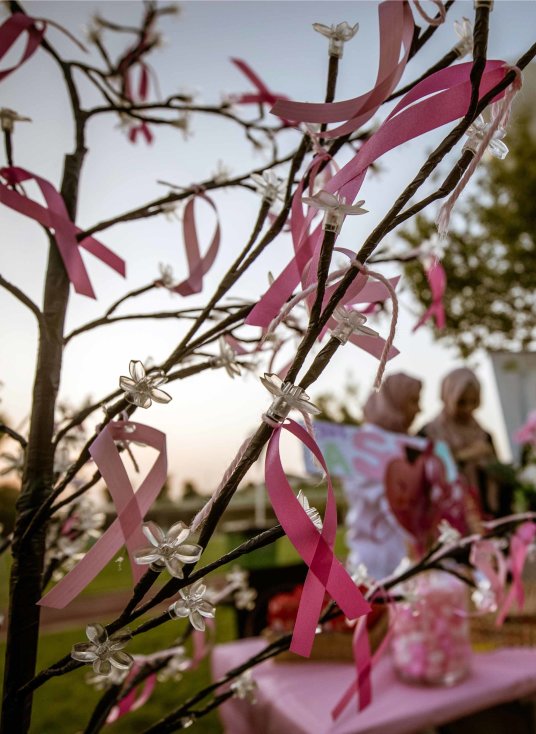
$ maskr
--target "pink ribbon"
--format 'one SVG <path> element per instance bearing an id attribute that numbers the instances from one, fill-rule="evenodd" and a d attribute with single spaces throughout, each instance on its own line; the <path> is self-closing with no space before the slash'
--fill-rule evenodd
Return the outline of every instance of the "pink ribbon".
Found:
<path id="1" fill-rule="evenodd" d="M 498 626 L 502 625 L 508 614 L 515 600 L 520 611 L 523 608 L 525 599 L 524 589 L 522 579 L 522 574 L 529 548 L 533 541 L 536 535 L 536 524 L 532 522 L 527 522 L 519 526 L 510 541 L 510 555 L 509 564 L 512 577 L 511 585 L 504 599 L 497 617 L 496 624 Z"/>
<path id="2" fill-rule="evenodd" d="M 143 519 L 157 497 L 167 477 L 167 458 L 165 434 L 143 424 L 118 421 L 109 424 L 99 433 L 89 450 L 112 496 L 118 516 L 77 565 L 49 592 L 39 601 L 40 605 L 60 609 L 68 605 L 97 575 L 113 558 L 123 545 L 127 545 L 134 580 L 138 582 L 145 570 L 135 563 L 133 552 L 147 543 L 142 531 Z M 135 494 L 115 442 L 130 440 L 145 444 L 157 450 L 158 455 L 152 467 Z"/>
<path id="3" fill-rule="evenodd" d="M 524 425 L 517 430 L 513 437 L 515 442 L 519 444 L 529 444 L 536 448 L 536 411 L 532 411 L 529 415 Z"/>
<path id="4" fill-rule="evenodd" d="M 369 166 L 387 152 L 412 139 L 463 116 L 467 110 L 471 95 L 470 73 L 473 64 L 465 63 L 444 69 L 426 78 L 405 95 L 373 136 L 363 145 L 359 151 L 324 187 L 330 193 L 338 192 L 349 204 L 354 201 L 362 185 Z M 303 269 L 303 257 L 298 264 L 296 255 L 248 316 L 246 323 L 266 327 L 280 310 L 299 282 Z M 298 245 L 294 245 L 295 252 L 299 251 L 311 256 L 319 249 L 322 239 L 322 233 L 319 227 L 312 235 L 305 234 L 317 210 L 312 210 L 294 233 Z M 488 61 L 480 84 L 480 95 L 485 94 L 503 79 L 507 67 L 503 61 Z M 496 98 L 504 96 L 502 91 Z"/>
<path id="5" fill-rule="evenodd" d="M 140 61 L 140 76 L 136 95 L 133 93 L 130 78 L 131 69 L 127 67 L 124 72 L 124 95 L 134 103 L 137 101 L 141 102 L 145 102 L 148 96 L 149 84 L 149 73 L 146 64 Z M 142 134 L 148 144 L 153 143 L 154 137 L 146 121 L 142 121 L 137 124 L 130 127 L 128 135 L 129 140 L 133 143 L 137 141 L 138 134 Z"/>
<path id="6" fill-rule="evenodd" d="M 123 716 L 140 708 L 148 701 L 152 694 L 156 685 L 157 679 L 156 673 L 151 673 L 143 682 L 141 692 L 138 687 L 133 688 L 117 705 L 112 708 L 106 720 L 106 724 L 111 724 Z M 129 685 L 134 679 L 143 666 L 143 662 L 135 662 L 132 667 L 125 681 L 125 685 Z"/>
<path id="7" fill-rule="evenodd" d="M 16 65 L 0 71 L 0 82 L 25 63 L 35 52 L 39 46 L 46 30 L 46 23 L 44 23 L 42 28 L 38 29 L 33 18 L 27 16 L 22 13 L 13 13 L 0 27 L 0 60 L 3 59 L 13 45 L 24 32 L 27 32 L 28 36 L 25 49 L 20 60 Z"/>
<path id="8" fill-rule="evenodd" d="M 380 56 L 376 82 L 370 91 L 356 98 L 341 102 L 312 104 L 280 100 L 273 106 L 272 113 L 285 118 L 304 122 L 329 123 L 339 121 L 348 121 L 335 129 L 321 134 L 323 138 L 334 138 L 353 132 L 371 119 L 382 103 L 391 93 L 399 82 L 407 63 L 415 28 L 412 13 L 407 3 L 395 0 L 381 3 L 378 8 L 380 37 Z"/>
<path id="9" fill-rule="evenodd" d="M 231 58 L 232 63 L 244 74 L 257 90 L 255 93 L 246 93 L 239 95 L 231 95 L 232 102 L 236 104 L 266 104 L 272 106 L 279 100 L 288 100 L 286 96 L 272 92 L 246 62 L 237 58 Z M 289 120 L 275 112 L 285 125 L 294 125 Z"/>
<path id="10" fill-rule="evenodd" d="M 185 248 L 189 270 L 189 277 L 170 290 L 183 296 L 188 296 L 202 291 L 203 283 L 203 278 L 208 272 L 212 266 L 218 253 L 221 236 L 219 220 L 215 204 L 207 195 L 201 192 L 196 195 L 200 197 L 210 205 L 216 214 L 216 228 L 211 242 L 205 255 L 201 257 L 199 246 L 194 214 L 195 196 L 190 199 L 185 207 L 183 221 L 183 229 Z"/>
<path id="11" fill-rule="evenodd" d="M 437 329 L 442 329 L 446 326 L 445 312 L 443 302 L 443 297 L 445 293 L 447 280 L 445 271 L 441 263 L 436 260 L 424 270 L 428 282 L 432 297 L 432 303 L 425 312 L 414 327 L 412 332 L 414 332 L 430 319 L 434 317 Z"/>
<path id="12" fill-rule="evenodd" d="M 267 447 L 265 470 L 266 487 L 275 513 L 287 536 L 309 568 L 301 597 L 290 649 L 297 654 L 307 657 L 311 654 L 317 623 L 323 606 L 325 590 L 336 601 L 347 618 L 354 619 L 370 612 L 370 606 L 343 566 L 334 555 L 334 547 L 337 524 L 336 504 L 330 477 L 322 453 L 313 438 L 298 424 L 290 420 L 274 430 Z M 279 443 L 281 432 L 283 428 L 300 440 L 315 456 L 326 473 L 327 481 L 327 493 L 326 508 L 321 533 L 313 524 L 291 489 L 281 463 Z"/>
<path id="13" fill-rule="evenodd" d="M 50 182 L 19 167 L 8 167 L 0 169 L 0 175 L 12 185 L 29 180 L 34 180 L 44 196 L 46 207 L 39 204 L 5 185 L 0 182 L 0 202 L 14 210 L 38 222 L 49 229 L 53 229 L 55 240 L 69 278 L 77 293 L 95 298 L 95 294 L 79 250 L 82 247 L 124 277 L 126 273 L 125 262 L 94 237 L 86 237 L 79 243 L 76 236 L 81 230 L 70 219 L 63 198 Z"/>

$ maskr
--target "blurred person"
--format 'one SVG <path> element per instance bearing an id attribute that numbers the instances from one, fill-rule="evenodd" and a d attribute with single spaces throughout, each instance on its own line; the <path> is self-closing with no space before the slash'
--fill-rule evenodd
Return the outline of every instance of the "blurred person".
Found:
<path id="1" fill-rule="evenodd" d="M 493 465 L 497 465 L 497 458 L 492 437 L 479 423 L 472 413 L 481 405 L 481 388 L 480 383 L 474 372 L 468 368 L 460 367 L 447 374 L 441 383 L 441 397 L 444 407 L 437 417 L 422 428 L 421 434 L 435 441 L 443 441 L 448 445 L 460 471 L 470 485 L 477 490 L 484 514 L 489 515 L 500 515 L 509 513 L 511 498 L 506 491 L 501 493 L 499 485 L 491 476 Z"/>

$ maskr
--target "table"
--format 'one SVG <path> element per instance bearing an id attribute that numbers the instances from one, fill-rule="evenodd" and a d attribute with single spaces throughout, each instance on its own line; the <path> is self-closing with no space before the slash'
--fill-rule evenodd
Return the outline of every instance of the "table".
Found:
<path id="1" fill-rule="evenodd" d="M 403 684 L 395 677 L 388 653 L 381 659 L 372 674 L 373 702 L 365 711 L 358 714 L 354 698 L 337 722 L 331 722 L 330 711 L 352 680 L 353 666 L 347 663 L 317 662 L 296 663 L 267 661 L 252 670 L 258 686 L 256 705 L 233 697 L 219 708 L 226 734 L 364 734 L 409 734 L 424 728 L 437 726 L 489 707 L 536 693 L 536 649 L 510 648 L 475 654 L 471 676 L 453 688 L 428 688 Z M 266 643 L 261 638 L 250 638 L 214 647 L 212 658 L 212 672 L 214 681 L 263 648 Z"/>

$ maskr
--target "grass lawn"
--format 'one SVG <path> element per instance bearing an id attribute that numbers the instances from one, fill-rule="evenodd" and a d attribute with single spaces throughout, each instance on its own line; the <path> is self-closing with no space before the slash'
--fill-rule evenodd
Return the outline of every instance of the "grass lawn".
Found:
<path id="1" fill-rule="evenodd" d="M 85 682 L 85 677 L 92 668 L 86 667 L 50 681 L 35 695 L 32 734 L 80 734 L 101 694 Z M 158 683 L 151 699 L 140 709 L 104 729 L 112 734 L 138 734 L 175 708 L 192 694 L 210 682 L 209 661 L 205 659 L 196 671 L 187 672 L 179 682 Z M 86 640 L 84 630 L 80 628 L 42 635 L 38 659 L 38 670 L 47 667 L 66 654 L 74 643 Z M 171 620 L 165 624 L 134 640 L 127 647 L 132 653 L 149 653 L 172 646 L 185 626 L 184 621 Z M 97 596 L 129 587 L 131 583 L 128 559 L 119 566 L 116 561 L 111 562 L 83 593 L 89 595 Z M 236 638 L 234 610 L 220 605 L 216 615 L 216 642 L 225 642 Z M 276 542 L 275 562 L 282 565 L 298 561 L 298 556 L 288 540 L 284 538 Z M 214 537 L 201 561 L 203 566 L 218 558 L 229 549 L 224 535 Z M 221 734 L 217 713 L 213 712 L 192 726 L 192 730 L 209 734 Z M 0 603 L 5 604 L 9 553 L 0 557 Z M 339 556 L 345 556 L 343 534 L 340 530 L 337 539 L 336 549 Z M 4 645 L 0 644 L 0 677 L 3 677 L 3 659 Z M 256 561 L 261 561 L 262 549 L 256 552 Z M 162 573 L 162 583 L 167 579 Z M 225 568 L 216 573 L 225 573 Z M 109 621 L 88 619 L 87 621 Z"/>

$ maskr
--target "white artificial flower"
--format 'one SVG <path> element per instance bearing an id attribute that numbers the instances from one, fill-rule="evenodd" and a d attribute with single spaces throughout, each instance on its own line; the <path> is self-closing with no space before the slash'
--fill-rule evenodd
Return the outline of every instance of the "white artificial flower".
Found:
<path id="1" fill-rule="evenodd" d="M 323 230 L 338 233 L 340 230 L 346 216 L 351 215 L 362 215 L 369 212 L 360 205 L 365 204 L 364 200 L 357 201 L 354 205 L 347 204 L 341 195 L 336 195 L 325 190 L 322 190 L 312 196 L 306 196 L 302 197 L 303 203 L 316 209 L 324 211 Z"/>
<path id="2" fill-rule="evenodd" d="M 96 674 L 103 676 L 110 676 L 113 667 L 123 670 L 129 670 L 133 663 L 133 657 L 122 650 L 130 637 L 130 633 L 119 633 L 109 637 L 104 627 L 96 622 L 86 626 L 86 633 L 89 643 L 77 643 L 72 647 L 71 656 L 74 660 L 85 663 L 91 663 Z"/>
<path id="3" fill-rule="evenodd" d="M 337 25 L 333 24 L 329 26 L 319 23 L 313 23 L 313 29 L 328 38 L 330 42 L 328 51 L 329 55 L 337 58 L 341 58 L 343 54 L 344 44 L 355 36 L 359 29 L 359 22 L 352 27 L 345 20 Z"/>
<path id="4" fill-rule="evenodd" d="M 181 598 L 172 604 L 168 610 L 169 614 L 178 618 L 184 618 L 188 617 L 194 629 L 201 631 L 205 630 L 205 618 L 214 618 L 215 612 L 213 605 L 208 602 L 206 598 L 207 592 L 207 586 L 201 580 L 179 591 Z"/>
<path id="5" fill-rule="evenodd" d="M 171 401 L 171 396 L 157 387 L 166 382 L 167 378 L 161 370 L 156 370 L 151 374 L 147 375 L 145 368 L 142 362 L 138 360 L 132 360 L 129 366 L 130 378 L 121 375 L 119 382 L 120 388 L 124 391 L 126 400 L 135 405 L 142 408 L 148 408 L 152 405 L 152 401 L 159 403 L 165 404 Z"/>
<path id="6" fill-rule="evenodd" d="M 473 49 L 473 29 L 471 21 L 464 16 L 461 21 L 455 21 L 454 24 L 455 31 L 460 39 L 459 42 L 455 45 L 454 49 L 460 58 L 472 53 Z"/>
<path id="7" fill-rule="evenodd" d="M 263 200 L 271 204 L 272 204 L 277 200 L 284 201 L 284 181 L 277 177 L 273 171 L 269 170 L 270 171 L 264 171 L 261 175 L 254 173 L 249 176 L 254 182 L 256 191 L 262 196 Z"/>
<path id="8" fill-rule="evenodd" d="M 171 575 L 177 578 L 184 578 L 183 567 L 198 561 L 203 551 L 200 545 L 185 542 L 191 534 L 190 528 L 182 522 L 175 523 L 166 534 L 155 522 L 143 523 L 143 532 L 153 547 L 136 550 L 134 555 L 136 563 L 142 565 L 149 565 L 153 571 L 160 571 L 165 567 Z"/>
<path id="9" fill-rule="evenodd" d="M 247 670 L 241 675 L 230 685 L 230 689 L 232 690 L 235 697 L 242 700 L 246 700 L 253 704 L 256 703 L 256 699 L 257 683 L 253 678 L 250 670 Z"/>
<path id="10" fill-rule="evenodd" d="M 212 368 L 218 368 L 223 367 L 227 373 L 233 380 L 235 376 L 240 376 L 241 372 L 241 368 L 236 359 L 236 353 L 231 344 L 226 341 L 224 337 L 220 337 L 219 344 L 220 354 L 212 359 Z"/>
<path id="11" fill-rule="evenodd" d="M 297 496 L 297 498 L 300 504 L 304 509 L 307 515 L 310 519 L 316 528 L 321 531 L 323 526 L 322 519 L 319 512 L 315 507 L 311 507 L 307 498 L 305 494 L 300 489 Z"/>
<path id="12" fill-rule="evenodd" d="M 462 537 L 460 532 L 453 527 L 446 519 L 442 519 L 438 526 L 439 533 L 438 540 L 439 543 L 445 545 L 450 545 L 454 544 Z"/>
<path id="13" fill-rule="evenodd" d="M 304 413 L 309 413 L 314 415 L 320 413 L 320 409 L 311 402 L 309 397 L 301 387 L 296 386 L 289 382 L 283 382 L 277 374 L 269 373 L 265 373 L 264 377 L 259 378 L 262 383 L 275 398 L 272 404 L 267 412 L 267 416 L 276 420 L 280 420 L 286 417 L 292 408 Z"/>
<path id="14" fill-rule="evenodd" d="M 363 314 L 351 308 L 346 308 L 343 306 L 337 306 L 333 315 L 338 324 L 338 326 L 330 332 L 333 337 L 339 340 L 342 345 L 346 344 L 351 335 L 356 331 L 368 336 L 379 337 L 378 332 L 366 326 L 367 317 Z"/>
<path id="15" fill-rule="evenodd" d="M 7 108 L 0 108 L 0 126 L 3 132 L 13 132 L 15 122 L 32 122 L 31 118 L 23 116 L 11 109 Z"/>
<path id="16" fill-rule="evenodd" d="M 491 123 L 487 123 L 482 115 L 479 115 L 470 126 L 466 132 L 468 139 L 463 148 L 465 150 L 469 149 L 475 152 L 479 148 L 482 141 L 486 136 L 490 128 Z M 488 144 L 487 149 L 490 154 L 497 159 L 502 160 L 506 157 L 509 151 L 507 146 L 501 140 L 506 134 L 505 128 L 499 127 L 494 133 L 492 138 Z"/>

